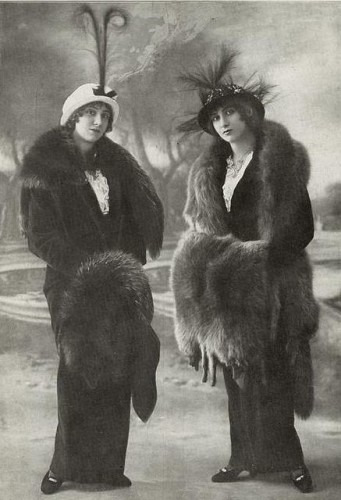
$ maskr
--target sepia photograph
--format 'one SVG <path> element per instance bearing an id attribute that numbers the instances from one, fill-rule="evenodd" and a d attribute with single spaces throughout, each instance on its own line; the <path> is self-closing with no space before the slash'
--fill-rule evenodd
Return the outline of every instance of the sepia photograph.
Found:
<path id="1" fill-rule="evenodd" d="M 338 500 L 341 496 L 341 168 L 341 2 L 317 0 L 132 1 L 61 1 L 0 1 L 0 385 L 0 500 L 36 500 L 50 494 L 61 500 L 298 500 L 304 494 L 315 500 Z"/>

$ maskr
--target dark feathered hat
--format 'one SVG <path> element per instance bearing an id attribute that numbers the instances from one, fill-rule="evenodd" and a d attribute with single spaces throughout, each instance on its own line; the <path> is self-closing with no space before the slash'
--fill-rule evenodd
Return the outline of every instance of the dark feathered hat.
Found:
<path id="1" fill-rule="evenodd" d="M 201 65 L 192 73 L 188 72 L 181 74 L 179 78 L 187 87 L 187 88 L 198 92 L 202 106 L 198 114 L 177 127 L 178 131 L 186 133 L 201 131 L 203 130 L 210 134 L 214 134 L 211 124 L 210 117 L 210 111 L 220 104 L 224 102 L 227 98 L 240 99 L 250 104 L 258 113 L 262 120 L 265 114 L 264 101 L 269 92 L 270 86 L 260 79 L 256 82 L 252 82 L 253 74 L 243 86 L 237 85 L 233 80 L 231 73 L 237 53 L 223 45 L 221 48 L 220 54 L 215 61 L 207 63 L 206 66 Z"/>

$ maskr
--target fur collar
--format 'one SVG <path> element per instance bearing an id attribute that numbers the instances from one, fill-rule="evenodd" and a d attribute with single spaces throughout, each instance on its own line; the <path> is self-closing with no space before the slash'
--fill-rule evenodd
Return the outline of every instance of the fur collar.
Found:
<path id="1" fill-rule="evenodd" d="M 306 185 L 308 183 L 310 175 L 310 166 L 307 160 L 307 154 L 303 146 L 292 138 L 286 128 L 281 124 L 271 121 L 265 121 L 256 148 L 263 173 L 263 179 L 270 179 L 272 175 L 283 177 L 287 177 L 293 175 L 296 179 L 300 178 Z M 209 159 L 213 168 L 218 169 L 222 167 L 221 162 L 223 158 L 224 163 L 223 168 L 225 168 L 225 159 L 232 152 L 229 144 L 224 142 L 220 139 L 215 139 L 206 152 L 202 153 L 201 159 Z M 300 169 L 295 170 L 294 165 L 290 164 L 288 169 L 288 160 L 292 160 L 298 154 L 305 162 Z M 205 169 L 203 162 L 198 163 Z"/>
<path id="2" fill-rule="evenodd" d="M 51 130 L 39 137 L 25 157 L 21 174 L 22 182 L 25 187 L 32 188 L 53 189 L 64 183 L 85 183 L 84 179 L 85 161 L 72 139 L 67 135 L 63 129 L 59 127 Z M 98 155 L 101 169 L 103 169 L 106 176 L 110 176 L 115 160 L 124 156 L 127 158 L 127 154 L 123 148 L 106 137 L 102 137 L 96 144 L 94 154 Z M 110 169 L 107 165 L 110 160 Z"/>
<path id="3" fill-rule="evenodd" d="M 107 178 L 109 186 L 115 188 L 118 181 L 121 185 L 128 204 L 131 208 L 132 219 L 138 224 L 139 234 L 143 236 L 144 243 L 152 258 L 156 258 L 161 250 L 163 234 L 163 208 L 161 202 L 149 177 L 138 164 L 132 155 L 124 148 L 103 136 L 96 144 L 96 160 L 95 164 Z M 39 189 L 48 191 L 54 194 L 55 203 L 60 203 L 60 194 L 64 185 L 75 184 L 83 184 L 87 182 L 84 173 L 85 165 L 82 157 L 72 140 L 66 136 L 61 127 L 50 131 L 41 136 L 26 155 L 21 174 L 22 186 L 21 203 L 22 225 L 23 233 L 27 232 L 31 191 Z"/>
<path id="4" fill-rule="evenodd" d="M 256 155 L 259 166 L 259 172 L 261 187 L 260 201 L 258 208 L 258 220 L 259 232 L 262 239 L 269 239 L 273 231 L 273 217 L 276 210 L 283 211 L 283 221 L 286 217 L 285 211 L 289 213 L 295 209 L 300 196 L 300 188 L 308 183 L 310 172 L 310 167 L 307 154 L 303 146 L 292 138 L 284 126 L 270 121 L 265 121 L 262 131 L 257 144 Z M 227 157 L 231 152 L 229 144 L 224 142 L 220 139 L 216 139 L 211 145 L 196 161 L 192 167 L 189 179 L 187 201 L 184 214 L 187 221 L 192 226 L 193 221 L 198 222 L 206 232 L 222 235 L 229 233 L 229 219 L 225 207 L 221 188 L 224 181 Z"/>

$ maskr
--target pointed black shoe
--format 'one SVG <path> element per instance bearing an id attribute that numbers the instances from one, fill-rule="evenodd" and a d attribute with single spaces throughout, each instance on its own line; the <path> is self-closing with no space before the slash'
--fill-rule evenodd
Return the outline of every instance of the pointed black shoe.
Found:
<path id="1" fill-rule="evenodd" d="M 239 475 L 243 470 L 242 468 L 235 468 L 232 466 L 228 465 L 226 466 L 221 469 L 214 475 L 211 477 L 212 482 L 232 482 L 237 480 Z"/>
<path id="2" fill-rule="evenodd" d="M 305 465 L 291 472 L 291 479 L 295 487 L 303 493 L 308 493 L 312 492 L 313 488 L 312 478 L 311 477 L 309 471 Z"/>
<path id="3" fill-rule="evenodd" d="M 126 476 L 123 474 L 118 474 L 120 475 L 115 475 L 112 481 L 112 485 L 115 487 L 119 487 L 122 488 L 126 487 L 130 487 L 132 484 L 131 480 Z"/>
<path id="4" fill-rule="evenodd" d="M 41 491 L 45 494 L 52 494 L 58 491 L 61 486 L 63 482 L 62 480 L 57 478 L 52 474 L 51 474 L 49 470 L 45 475 L 42 481 L 41 486 Z"/>

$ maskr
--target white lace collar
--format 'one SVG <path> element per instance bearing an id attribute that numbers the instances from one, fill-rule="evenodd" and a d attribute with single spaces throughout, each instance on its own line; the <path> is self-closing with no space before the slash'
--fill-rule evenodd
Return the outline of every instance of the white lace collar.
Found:
<path id="1" fill-rule="evenodd" d="M 108 184 L 107 179 L 98 168 L 95 172 L 85 171 L 85 174 L 95 194 L 99 204 L 101 210 L 103 214 L 109 213 L 109 188 Z"/>
<path id="2" fill-rule="evenodd" d="M 226 174 L 224 183 L 223 188 L 223 195 L 227 211 L 230 212 L 231 208 L 232 198 L 236 187 L 242 178 L 244 174 L 247 167 L 251 161 L 253 157 L 253 150 L 244 157 L 239 169 L 237 169 L 233 161 L 232 157 L 228 157 L 226 161 L 227 163 Z"/>

